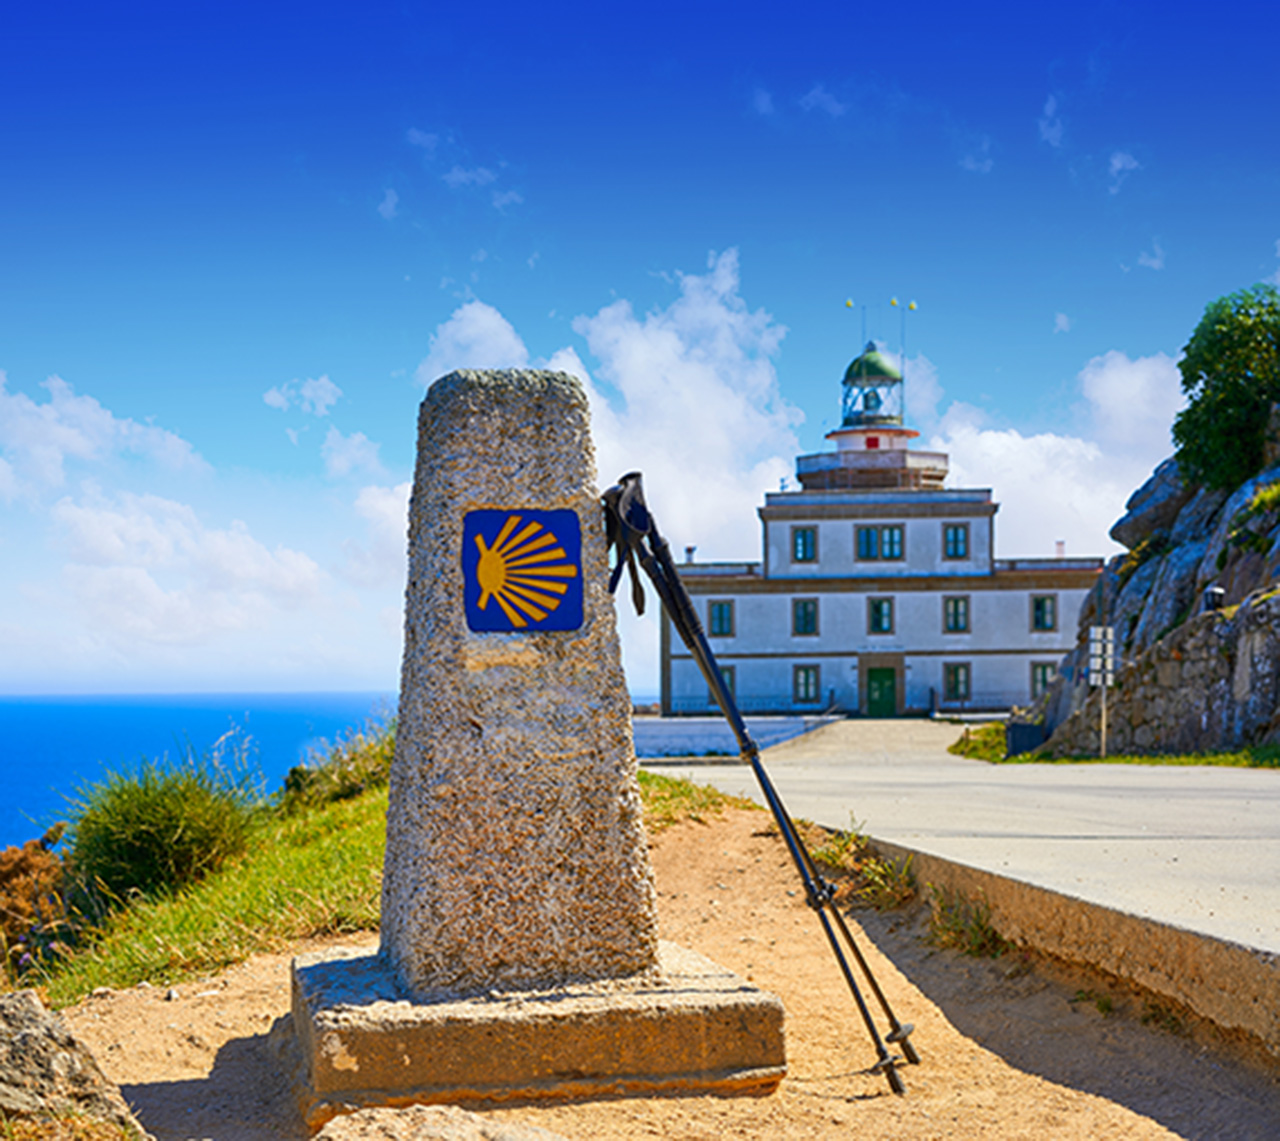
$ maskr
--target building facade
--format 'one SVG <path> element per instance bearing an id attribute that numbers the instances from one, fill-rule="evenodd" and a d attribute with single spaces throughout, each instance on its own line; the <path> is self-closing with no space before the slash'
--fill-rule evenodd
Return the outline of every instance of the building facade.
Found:
<path id="1" fill-rule="evenodd" d="M 1078 611 L 1102 566 L 1101 558 L 994 559 L 994 525 L 997 508 L 989 489 L 945 489 L 948 456 L 909 448 L 918 433 L 902 426 L 902 376 L 871 344 L 845 373 L 842 426 L 828 435 L 836 451 L 797 458 L 798 490 L 767 494 L 760 510 L 763 558 L 757 563 L 685 563 L 679 568 L 728 683 L 744 712 L 796 713 L 827 710 L 881 717 L 935 711 L 996 710 L 1028 703 L 1048 687 L 1064 654 L 1074 646 Z M 664 616 L 661 625 L 661 702 L 664 715 L 705 714 L 715 708 L 702 675 Z"/>

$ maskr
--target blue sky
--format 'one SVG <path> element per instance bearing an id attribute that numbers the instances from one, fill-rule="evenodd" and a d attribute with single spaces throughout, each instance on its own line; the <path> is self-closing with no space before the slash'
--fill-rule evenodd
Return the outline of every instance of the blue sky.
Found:
<path id="1" fill-rule="evenodd" d="M 1280 21 L 1267 4 L 1234 5 L 1229 18 L 1171 5 L 807 5 L 799 14 L 753 5 L 364 5 L 358 14 L 303 5 L 52 5 L 6 12 L 0 39 L 0 692 L 394 688 L 399 668 L 405 486 L 412 473 L 416 406 L 428 381 L 456 365 L 552 364 L 577 370 L 591 386 L 602 477 L 638 466 L 674 545 L 697 544 L 700 557 L 755 557 L 758 504 L 835 423 L 842 370 L 867 332 L 899 352 L 903 327 L 888 298 L 917 301 L 907 329 L 908 409 L 925 442 L 951 452 L 954 484 L 996 489 L 999 554 L 1111 553 L 1106 533 L 1128 494 L 1169 450 L 1168 425 L 1180 402 L 1174 363 L 1207 301 L 1280 272 L 1280 129 L 1274 59 Z M 632 689 L 656 690 L 654 625 L 623 622 Z"/>

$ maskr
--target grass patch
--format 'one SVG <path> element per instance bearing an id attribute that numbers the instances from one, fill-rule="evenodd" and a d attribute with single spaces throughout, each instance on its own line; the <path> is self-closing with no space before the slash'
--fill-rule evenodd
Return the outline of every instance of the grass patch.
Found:
<path id="1" fill-rule="evenodd" d="M 949 893 L 935 885 L 929 884 L 931 912 L 929 922 L 928 941 L 937 947 L 955 949 L 972 956 L 997 958 L 1013 948 L 1013 944 L 1005 939 L 991 926 L 989 908 L 984 900 L 970 900 L 957 893 Z"/>
<path id="2" fill-rule="evenodd" d="M 1145 999 L 1139 1021 L 1144 1025 L 1153 1026 L 1175 1035 L 1186 1036 L 1189 1032 L 1187 1025 L 1173 1010 L 1157 1002 Z"/>
<path id="3" fill-rule="evenodd" d="M 1129 764 L 1155 766 L 1204 766 L 1266 768 L 1280 768 L 1280 745 L 1262 745 L 1231 752 L 1195 754 L 1109 755 L 1103 759 L 1093 756 L 1068 756 L 1055 758 L 1031 753 L 1000 759 L 1000 763 L 1080 764 Z"/>
<path id="4" fill-rule="evenodd" d="M 855 889 L 855 896 L 861 902 L 879 911 L 893 910 L 905 905 L 915 898 L 917 891 L 916 877 L 912 867 L 913 855 L 901 863 L 879 856 L 871 856 L 859 870 L 863 882 Z"/>
<path id="5" fill-rule="evenodd" d="M 255 952 L 282 949 L 295 940 L 316 935 L 378 928 L 387 792 L 381 790 L 301 814 L 271 817 L 252 837 L 251 854 L 190 888 L 168 897 L 142 900 L 108 918 L 90 942 L 48 971 L 43 988 L 54 1007 L 67 1006 L 100 985 L 123 989 L 145 980 L 160 986 L 206 975 L 242 961 Z"/>
<path id="6" fill-rule="evenodd" d="M 644 821 L 649 833 L 655 834 L 687 819 L 703 823 L 730 808 L 759 810 L 759 806 L 748 799 L 727 795 L 709 786 L 695 784 L 687 779 L 668 777 L 641 769 L 637 774 L 644 808 Z"/>
<path id="7" fill-rule="evenodd" d="M 384 725 L 372 725 L 341 739 L 333 746 L 325 745 L 313 751 L 307 763 L 290 768 L 280 798 L 281 809 L 289 813 L 358 796 L 369 790 L 387 785 L 395 747 L 395 725 L 393 721 Z"/>
<path id="8" fill-rule="evenodd" d="M 1005 760 L 1005 753 L 1007 748 L 1005 723 L 1001 722 L 992 722 L 973 727 L 966 727 L 960 737 L 947 748 L 949 753 L 983 761 L 994 762 Z"/>
<path id="9" fill-rule="evenodd" d="M 1110 995 L 1100 994 L 1093 990 L 1079 989 L 1070 1001 L 1073 1006 L 1079 1003 L 1092 1003 L 1101 1015 L 1108 1016 L 1114 1012 L 1114 1002 Z"/>
<path id="10" fill-rule="evenodd" d="M 804 819 L 798 819 L 794 821 L 799 837 L 821 870 L 837 877 L 836 896 L 838 902 L 871 907 L 879 911 L 892 910 L 903 906 L 915 898 L 917 887 L 911 856 L 901 863 L 880 855 L 854 820 L 847 831 L 831 830 Z"/>

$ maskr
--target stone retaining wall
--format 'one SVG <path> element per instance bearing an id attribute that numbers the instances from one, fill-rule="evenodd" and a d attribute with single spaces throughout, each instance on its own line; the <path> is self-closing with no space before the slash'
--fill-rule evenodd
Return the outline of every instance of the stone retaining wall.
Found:
<path id="1" fill-rule="evenodd" d="M 1108 691 L 1108 754 L 1196 753 L 1232 749 L 1280 740 L 1280 588 L 1253 595 L 1237 607 L 1200 615 L 1164 637 L 1137 660 L 1118 669 L 1115 685 Z M 1091 689 L 1086 700 L 1054 730 L 1044 749 L 1051 756 L 1095 755 L 1099 750 L 1100 690 Z"/>

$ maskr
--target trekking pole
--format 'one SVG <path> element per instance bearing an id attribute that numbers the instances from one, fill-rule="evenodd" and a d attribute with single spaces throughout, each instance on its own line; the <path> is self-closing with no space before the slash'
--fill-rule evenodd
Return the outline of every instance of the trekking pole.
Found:
<path id="1" fill-rule="evenodd" d="M 905 1057 L 912 1064 L 919 1060 L 908 1039 L 913 1027 L 898 1022 L 834 902 L 833 888 L 819 873 L 759 757 L 759 752 L 725 683 L 688 594 L 678 576 L 668 547 L 645 504 L 640 473 L 627 473 L 604 496 L 608 542 L 616 551 L 616 560 L 609 584 L 610 593 L 615 592 L 625 567 L 631 573 L 633 602 L 638 613 L 644 613 L 644 598 L 635 567 L 636 559 L 652 582 L 663 607 L 693 655 L 738 742 L 741 754 L 751 767 L 805 889 L 807 903 L 817 916 L 878 1055 L 871 1072 L 884 1072 L 894 1094 L 904 1094 L 904 1087 L 896 1067 L 903 1059 L 889 1053 L 885 1041 L 901 1043 Z M 828 910 L 833 914 L 840 931 L 890 1023 L 891 1033 L 883 1040 L 846 959 Z"/>

